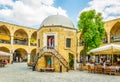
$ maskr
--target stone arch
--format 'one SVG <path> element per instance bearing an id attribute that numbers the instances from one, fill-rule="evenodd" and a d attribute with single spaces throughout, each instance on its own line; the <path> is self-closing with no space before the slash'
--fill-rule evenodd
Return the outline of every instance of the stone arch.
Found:
<path id="1" fill-rule="evenodd" d="M 10 53 L 10 50 L 6 47 L 0 47 L 0 51 L 1 51 L 5 52 Z"/>
<path id="2" fill-rule="evenodd" d="M 0 28 L 0 43 L 10 43 L 11 38 L 10 35 L 10 31 L 5 25 L 1 25 Z"/>
<path id="3" fill-rule="evenodd" d="M 31 52 L 30 58 L 30 62 L 35 62 L 36 54 L 36 49 L 33 49 Z"/>
<path id="4" fill-rule="evenodd" d="M 28 45 L 28 35 L 26 31 L 22 29 L 19 29 L 15 31 L 14 34 L 14 44 L 27 45 Z"/>
<path id="5" fill-rule="evenodd" d="M 32 46 L 36 46 L 37 44 L 37 31 L 36 31 L 32 33 L 30 40 L 30 45 Z"/>
<path id="6" fill-rule="evenodd" d="M 120 22 L 118 22 L 114 24 L 110 31 L 110 38 L 112 42 L 115 42 L 120 41 Z"/>
<path id="7" fill-rule="evenodd" d="M 13 61 L 16 62 L 27 62 L 27 54 L 28 54 L 26 50 L 22 48 L 19 48 L 15 50 L 13 56 Z"/>

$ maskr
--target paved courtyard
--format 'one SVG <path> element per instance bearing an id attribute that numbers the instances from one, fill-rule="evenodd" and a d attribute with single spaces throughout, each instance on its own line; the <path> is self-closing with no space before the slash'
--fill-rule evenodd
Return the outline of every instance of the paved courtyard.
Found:
<path id="1" fill-rule="evenodd" d="M 29 68 L 28 68 L 26 63 L 16 63 L 8 65 L 4 68 L 0 68 L 0 82 L 120 82 L 120 76 L 109 75 L 99 74 L 93 74 L 89 73 L 86 71 L 71 71 L 63 73 L 53 73 L 47 72 L 49 73 L 41 72 L 33 71 Z"/>

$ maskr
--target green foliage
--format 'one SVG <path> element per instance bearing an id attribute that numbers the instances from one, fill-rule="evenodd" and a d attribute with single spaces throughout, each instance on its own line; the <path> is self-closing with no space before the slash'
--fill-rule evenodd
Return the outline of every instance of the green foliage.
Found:
<path id="1" fill-rule="evenodd" d="M 84 56 L 83 54 L 84 58 L 84 63 L 85 61 L 85 57 L 87 53 L 87 51 L 88 51 L 101 45 L 103 41 L 103 37 L 105 34 L 104 23 L 102 21 L 102 17 L 101 13 L 96 13 L 95 10 L 90 10 L 88 11 L 82 12 L 79 18 L 78 25 L 79 31 L 81 32 L 81 36 L 83 39 L 84 43 L 84 47 L 83 52 L 84 50 Z"/>
<path id="2" fill-rule="evenodd" d="M 74 67 L 74 59 L 73 54 L 69 53 L 69 67 L 72 68 Z"/>
<path id="3" fill-rule="evenodd" d="M 80 55 L 83 56 L 84 55 L 84 51 L 83 48 L 80 52 Z"/>
<path id="4" fill-rule="evenodd" d="M 78 25 L 80 31 L 82 35 L 82 37 L 87 47 L 87 51 L 91 49 L 95 48 L 102 44 L 102 40 L 103 36 L 105 33 L 104 27 L 104 23 L 102 22 L 102 18 L 100 13 L 96 13 L 95 10 L 89 10 L 91 11 L 86 11 L 82 13 L 81 14 L 79 18 Z"/>
<path id="5" fill-rule="evenodd" d="M 32 56 L 30 61 L 33 62 L 35 61 L 35 58 Z"/>

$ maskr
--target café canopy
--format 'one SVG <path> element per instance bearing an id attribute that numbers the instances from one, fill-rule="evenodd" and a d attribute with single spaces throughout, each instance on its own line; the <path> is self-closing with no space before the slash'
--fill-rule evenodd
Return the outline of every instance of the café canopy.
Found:
<path id="1" fill-rule="evenodd" d="M 114 44 L 109 44 L 107 45 L 93 49 L 89 51 L 89 53 L 100 54 L 120 54 L 120 45 Z"/>
<path id="2" fill-rule="evenodd" d="M 6 52 L 0 51 L 0 56 L 11 56 L 11 54 Z"/>

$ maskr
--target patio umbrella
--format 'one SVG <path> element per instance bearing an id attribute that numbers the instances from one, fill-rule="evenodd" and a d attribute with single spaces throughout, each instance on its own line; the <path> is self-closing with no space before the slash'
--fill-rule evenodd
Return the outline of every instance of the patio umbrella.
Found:
<path id="1" fill-rule="evenodd" d="M 0 56 L 11 56 L 11 54 L 6 52 L 0 51 Z"/>
<path id="2" fill-rule="evenodd" d="M 89 53 L 102 54 L 111 54 L 113 59 L 113 54 L 120 54 L 120 45 L 114 44 L 109 44 L 107 45 L 93 49 L 89 51 Z M 113 61 L 112 62 L 113 64 Z"/>

